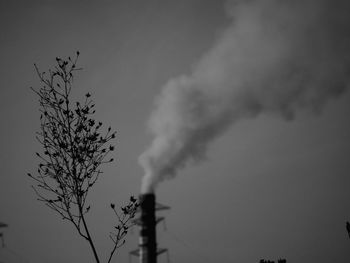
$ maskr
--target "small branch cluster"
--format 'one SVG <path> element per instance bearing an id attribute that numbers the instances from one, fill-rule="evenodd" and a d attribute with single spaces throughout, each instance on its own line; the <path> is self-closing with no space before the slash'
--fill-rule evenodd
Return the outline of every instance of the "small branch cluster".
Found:
<path id="1" fill-rule="evenodd" d="M 90 93 L 86 94 L 83 102 L 70 103 L 70 95 L 74 78 L 74 72 L 81 69 L 77 67 L 78 51 L 74 59 L 66 59 L 56 58 L 56 65 L 46 73 L 40 71 L 38 67 L 34 65 L 42 86 L 38 89 L 30 88 L 39 96 L 40 114 L 40 129 L 36 137 L 43 148 L 43 154 L 36 153 L 40 161 L 36 175 L 27 173 L 38 184 L 33 188 L 38 196 L 38 200 L 44 202 L 47 206 L 55 211 L 63 218 L 72 222 L 80 235 L 88 241 L 93 252 L 96 262 L 100 262 L 84 216 L 91 209 L 86 203 L 88 192 L 95 183 L 102 172 L 100 168 L 101 164 L 112 162 L 113 158 L 106 160 L 107 155 L 115 148 L 109 142 L 115 138 L 116 133 L 111 131 L 110 126 L 105 132 L 101 132 L 102 123 L 97 121 L 92 117 L 95 112 Z M 137 206 L 136 199 L 132 198 L 127 206 L 122 208 L 123 215 L 119 216 L 117 212 L 113 209 L 118 218 L 117 234 L 111 234 L 114 245 L 109 261 L 125 236 L 130 225 L 130 219 L 134 216 Z"/>
<path id="2" fill-rule="evenodd" d="M 109 263 L 111 260 L 115 251 L 120 247 L 125 244 L 125 236 L 127 235 L 129 228 L 133 226 L 134 224 L 133 220 L 131 220 L 135 217 L 135 213 L 137 212 L 139 205 L 138 201 L 132 195 L 130 198 L 129 204 L 121 208 L 122 213 L 120 215 L 115 208 L 115 204 L 111 203 L 111 207 L 118 219 L 118 224 L 113 228 L 115 228 L 115 232 L 111 232 L 110 235 L 110 239 L 113 241 L 114 245 L 109 257 L 108 262 Z"/>

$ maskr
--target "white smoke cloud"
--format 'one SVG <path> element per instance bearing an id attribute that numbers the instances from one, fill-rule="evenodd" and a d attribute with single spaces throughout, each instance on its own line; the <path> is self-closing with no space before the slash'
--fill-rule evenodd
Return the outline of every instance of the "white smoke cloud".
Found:
<path id="1" fill-rule="evenodd" d="M 328 100 L 342 94 L 349 86 L 350 74 L 350 2 L 338 0 L 249 0 L 229 1 L 226 7 L 232 22 L 215 44 L 198 62 L 190 75 L 171 79 L 163 88 L 156 100 L 156 106 L 148 123 L 155 137 L 150 147 L 138 159 L 145 171 L 141 192 L 151 192 L 160 181 L 173 176 L 191 160 L 199 161 L 204 158 L 208 144 L 240 119 L 255 117 L 263 112 L 277 114 L 288 120 L 293 119 L 297 109 L 305 109 L 319 111 Z"/>

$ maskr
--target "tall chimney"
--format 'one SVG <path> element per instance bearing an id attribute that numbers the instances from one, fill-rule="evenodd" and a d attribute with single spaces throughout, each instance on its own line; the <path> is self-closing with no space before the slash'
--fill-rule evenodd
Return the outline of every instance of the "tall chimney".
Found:
<path id="1" fill-rule="evenodd" d="M 152 193 L 149 193 L 140 195 L 140 210 L 141 208 L 140 225 L 141 227 L 139 241 L 140 263 L 157 263 L 157 254 L 156 233 L 156 229 L 155 206 L 155 195 Z"/>

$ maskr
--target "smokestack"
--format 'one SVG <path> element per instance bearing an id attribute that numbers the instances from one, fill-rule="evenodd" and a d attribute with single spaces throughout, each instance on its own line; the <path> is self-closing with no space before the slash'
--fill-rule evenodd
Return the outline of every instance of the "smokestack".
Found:
<path id="1" fill-rule="evenodd" d="M 152 193 L 148 193 L 146 194 L 140 194 L 140 207 L 141 211 L 140 222 L 140 234 L 139 241 L 140 263 L 157 263 L 157 254 L 156 233 L 156 229 L 155 206 L 155 195 Z"/>

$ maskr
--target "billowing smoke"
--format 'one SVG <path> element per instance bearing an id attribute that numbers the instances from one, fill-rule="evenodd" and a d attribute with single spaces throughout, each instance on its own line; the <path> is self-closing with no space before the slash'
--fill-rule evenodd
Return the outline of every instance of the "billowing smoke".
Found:
<path id="1" fill-rule="evenodd" d="M 350 73 L 350 1 L 332 0 L 243 0 L 227 2 L 226 8 L 232 22 L 213 46 L 194 67 L 191 74 L 182 76 L 169 80 L 156 99 L 156 106 L 150 118 L 149 125 L 155 137 L 149 148 L 140 156 L 139 161 L 145 171 L 141 192 L 153 191 L 158 182 L 173 176 L 191 160 L 202 160 L 211 141 L 222 134 L 233 124 L 243 118 L 253 118 L 262 113 L 279 115 L 288 120 L 293 119 L 297 110 L 306 109 L 319 112 L 327 101 L 340 95 L 349 87 Z"/>

